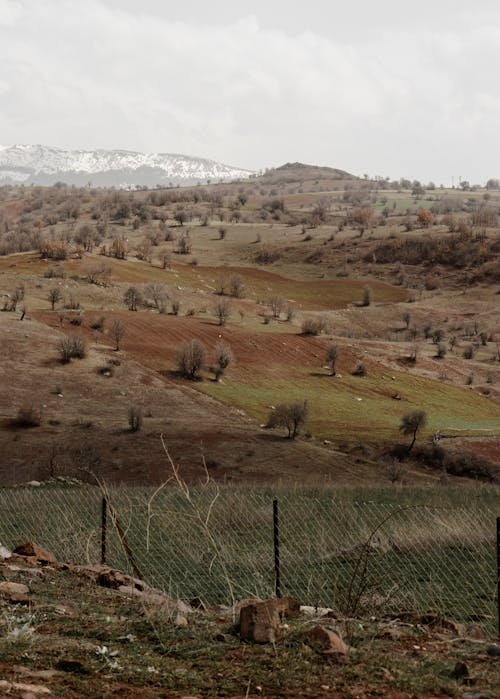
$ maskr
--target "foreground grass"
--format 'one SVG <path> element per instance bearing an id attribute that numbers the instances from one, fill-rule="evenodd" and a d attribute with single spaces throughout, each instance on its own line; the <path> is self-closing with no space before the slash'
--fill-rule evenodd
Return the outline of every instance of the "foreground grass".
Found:
<path id="1" fill-rule="evenodd" d="M 0 640 L 0 676 L 4 681 L 31 683 L 38 693 L 50 691 L 53 696 L 82 697 L 271 697 L 335 696 L 344 699 L 365 696 L 382 696 L 396 699 L 429 698 L 437 696 L 460 697 L 470 682 L 474 684 L 474 691 L 493 692 L 500 686 L 499 664 L 486 655 L 486 643 L 455 638 L 418 622 L 402 624 L 390 620 L 365 622 L 301 617 L 289 621 L 282 639 L 272 645 L 257 646 L 241 642 L 233 627 L 231 611 L 218 609 L 188 615 L 186 626 L 177 627 L 174 617 L 163 610 L 109 589 L 101 588 L 80 574 L 50 567 L 13 573 L 3 566 L 3 577 L 28 584 L 35 609 L 32 614 L 1 599 L 3 635 Z M 353 648 L 349 664 L 338 665 L 308 646 L 304 633 L 319 623 L 339 629 Z M 470 678 L 453 679 L 452 672 L 457 662 L 466 662 Z M 61 599 L 71 612 L 60 614 Z"/>

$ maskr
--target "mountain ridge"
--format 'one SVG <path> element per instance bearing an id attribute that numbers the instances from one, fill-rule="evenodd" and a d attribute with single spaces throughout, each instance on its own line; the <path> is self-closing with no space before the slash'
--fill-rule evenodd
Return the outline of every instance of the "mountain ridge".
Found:
<path id="1" fill-rule="evenodd" d="M 49 185 L 59 181 L 74 185 L 112 186 L 131 188 L 135 186 L 153 187 L 159 185 L 190 185 L 212 181 L 225 181 L 239 179 L 246 179 L 255 173 L 250 170 L 230 166 L 213 160 L 173 153 L 144 153 L 122 149 L 110 150 L 102 149 L 88 150 L 76 149 L 72 150 L 40 145 L 19 144 L 11 146 L 0 146 L 0 184 L 34 184 Z"/>

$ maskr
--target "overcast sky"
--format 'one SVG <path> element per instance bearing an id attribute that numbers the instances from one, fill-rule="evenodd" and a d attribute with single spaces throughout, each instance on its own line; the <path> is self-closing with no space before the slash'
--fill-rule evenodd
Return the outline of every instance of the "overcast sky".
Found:
<path id="1" fill-rule="evenodd" d="M 500 174 L 500 9 L 499 0 L 377 0 L 251 0 L 0 0 L 0 144 L 35 143 L 74 148 L 111 148 L 182 153 L 212 158 L 235 166 L 258 169 L 294 161 L 338 167 L 357 174 L 406 177 L 449 184 L 452 177 L 481 183 Z"/>

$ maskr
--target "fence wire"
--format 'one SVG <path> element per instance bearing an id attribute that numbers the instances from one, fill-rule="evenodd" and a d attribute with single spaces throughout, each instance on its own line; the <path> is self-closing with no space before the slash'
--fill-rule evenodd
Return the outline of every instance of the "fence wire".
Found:
<path id="1" fill-rule="evenodd" d="M 495 547 L 496 511 L 479 504 L 463 507 L 439 508 L 345 501 L 330 491 L 298 491 L 279 494 L 279 513 L 281 593 L 294 596 L 303 604 L 330 607 L 344 613 L 359 616 L 398 615 L 404 612 L 436 613 L 457 621 L 477 621 L 493 628 L 495 622 L 497 580 Z M 272 597 L 275 592 L 273 528 L 273 496 L 266 490 L 216 488 L 211 485 L 185 493 L 178 489 L 155 490 L 123 487 L 109 490 L 109 498 L 144 581 L 186 601 L 199 598 L 208 604 L 228 604 L 245 597 Z M 26 540 L 34 540 L 53 552 L 58 560 L 76 563 L 98 563 L 101 555 L 101 490 L 90 486 L 0 490 L 0 542 L 11 548 Z M 112 519 L 108 514 L 107 541 L 107 562 L 115 567 L 134 573 Z"/>

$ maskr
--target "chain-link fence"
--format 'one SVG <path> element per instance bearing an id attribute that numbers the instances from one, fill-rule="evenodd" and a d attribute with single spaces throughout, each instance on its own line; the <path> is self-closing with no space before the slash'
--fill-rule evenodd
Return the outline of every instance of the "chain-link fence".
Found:
<path id="1" fill-rule="evenodd" d="M 281 594 L 290 594 L 306 604 L 330 607 L 351 615 L 401 614 L 406 611 L 441 614 L 458 621 L 475 620 L 494 627 L 496 615 L 496 510 L 478 503 L 465 507 L 438 508 L 353 502 L 327 490 L 284 492 L 278 496 Z M 119 488 L 110 490 L 106 542 L 108 564 L 134 573 L 123 543 L 124 538 L 144 581 L 186 601 L 197 597 L 208 603 L 229 603 L 247 596 L 269 597 L 275 594 L 275 561 L 272 493 L 267 490 L 218 488 L 212 485 L 188 492 L 176 489 Z M 101 523 L 102 491 L 88 486 L 75 488 L 33 488 L 0 490 L 0 543 L 10 547 L 28 539 L 37 541 L 62 560 L 75 563 L 99 562 L 101 555 Z"/>

